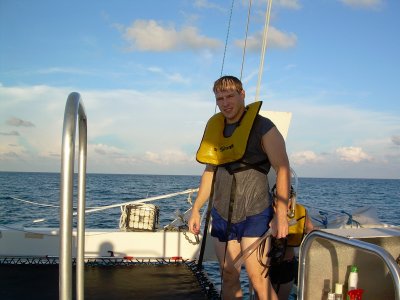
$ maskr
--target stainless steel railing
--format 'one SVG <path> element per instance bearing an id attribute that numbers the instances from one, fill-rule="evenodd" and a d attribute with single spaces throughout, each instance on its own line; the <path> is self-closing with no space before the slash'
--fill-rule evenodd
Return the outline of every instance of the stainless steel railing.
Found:
<path id="1" fill-rule="evenodd" d="M 392 256 L 384 249 L 378 245 L 355 239 L 351 239 L 329 233 L 322 231 L 313 231 L 306 236 L 300 248 L 299 267 L 298 296 L 299 300 L 305 300 L 305 286 L 307 270 L 306 258 L 309 251 L 314 240 L 319 239 L 330 241 L 360 249 L 377 256 L 383 261 L 389 270 L 393 280 L 395 292 L 395 299 L 400 300 L 400 270 Z"/>
<path id="2" fill-rule="evenodd" d="M 85 230 L 85 210 L 86 176 L 87 144 L 87 119 L 82 100 L 78 93 L 71 93 L 68 97 L 65 109 L 64 118 L 62 142 L 62 155 L 60 181 L 60 254 L 59 277 L 59 300 L 68 300 L 72 299 L 72 231 L 73 223 L 72 218 L 73 214 L 72 210 L 73 206 L 73 180 L 74 176 L 76 128 L 77 122 L 79 126 L 79 153 L 78 172 L 79 176 L 78 183 L 78 209 L 77 232 L 76 282 L 76 299 L 80 300 L 84 300 L 84 252 Z"/>

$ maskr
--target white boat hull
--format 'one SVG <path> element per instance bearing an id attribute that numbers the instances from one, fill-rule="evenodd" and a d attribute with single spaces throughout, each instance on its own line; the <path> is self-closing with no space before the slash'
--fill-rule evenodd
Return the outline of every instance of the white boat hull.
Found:
<path id="1" fill-rule="evenodd" d="M 200 251 L 200 244 L 195 244 L 196 240 L 193 234 L 186 232 L 167 231 L 145 232 L 127 232 L 110 229 L 87 229 L 85 236 L 85 257 L 103 257 L 112 256 L 122 258 L 179 258 L 193 260 L 197 259 Z M 23 230 L 1 229 L 0 234 L 0 256 L 59 256 L 59 230 L 54 228 L 24 228 Z M 205 252 L 204 260 L 213 259 L 213 251 L 210 239 Z M 72 242 L 72 251 L 74 258 L 76 255 L 76 233 L 74 230 Z"/>

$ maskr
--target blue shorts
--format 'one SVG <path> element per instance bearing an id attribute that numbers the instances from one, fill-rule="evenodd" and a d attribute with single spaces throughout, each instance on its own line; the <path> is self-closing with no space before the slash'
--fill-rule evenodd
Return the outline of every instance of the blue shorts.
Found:
<path id="1" fill-rule="evenodd" d="M 247 217 L 246 219 L 238 223 L 231 223 L 230 230 L 229 234 L 227 239 L 227 221 L 222 218 L 218 213 L 214 207 L 211 211 L 212 221 L 212 225 L 211 236 L 216 237 L 221 242 L 225 242 L 231 240 L 236 240 L 240 242 L 242 237 L 259 237 L 263 235 L 269 228 L 269 224 L 272 219 L 273 215 L 273 210 L 272 205 L 260 213 L 252 216 Z"/>

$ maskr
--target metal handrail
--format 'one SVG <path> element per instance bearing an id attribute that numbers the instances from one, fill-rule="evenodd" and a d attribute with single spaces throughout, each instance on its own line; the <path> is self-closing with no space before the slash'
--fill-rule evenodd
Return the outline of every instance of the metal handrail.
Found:
<path id="1" fill-rule="evenodd" d="M 60 254 L 59 277 L 59 300 L 68 300 L 72 299 L 72 231 L 73 185 L 75 154 L 75 147 L 76 125 L 79 124 L 79 153 L 78 172 L 79 176 L 78 183 L 78 211 L 77 234 L 76 282 L 77 280 L 76 293 L 76 299 L 80 300 L 84 300 L 84 250 L 85 228 L 85 208 L 86 174 L 87 142 L 87 119 L 83 103 L 79 94 L 74 92 L 69 95 L 67 101 L 65 109 L 64 118 L 62 142 L 62 155 L 60 181 Z"/>
<path id="2" fill-rule="evenodd" d="M 392 276 L 395 288 L 395 299 L 400 300 L 400 270 L 392 256 L 384 249 L 380 246 L 356 239 L 351 239 L 336 235 L 327 232 L 315 230 L 307 235 L 300 247 L 299 264 L 298 296 L 299 300 L 305 300 L 305 292 L 306 258 L 313 241 L 318 238 L 336 242 L 345 245 L 354 247 L 365 251 L 380 257 L 384 262 L 388 268 Z"/>

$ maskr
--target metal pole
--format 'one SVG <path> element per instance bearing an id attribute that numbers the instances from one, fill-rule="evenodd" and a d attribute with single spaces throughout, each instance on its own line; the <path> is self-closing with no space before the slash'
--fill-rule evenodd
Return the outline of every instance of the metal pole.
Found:
<path id="1" fill-rule="evenodd" d="M 77 244 L 77 254 L 76 275 L 77 285 L 76 294 L 77 300 L 84 300 L 84 266 L 85 232 L 85 211 L 86 207 L 85 203 L 86 199 L 86 171 L 87 149 L 87 122 L 86 117 L 84 111 L 83 104 L 81 101 L 79 109 L 83 111 L 79 116 L 85 116 L 79 119 L 79 172 L 78 195 L 78 213 L 77 236 L 78 237 Z"/>
<path id="2" fill-rule="evenodd" d="M 79 93 L 71 93 L 68 97 L 65 109 L 62 142 L 62 152 L 60 180 L 60 253 L 59 276 L 59 300 L 68 300 L 72 299 L 72 218 L 73 196 L 74 157 L 75 147 L 76 126 L 79 114 L 80 134 L 80 149 L 82 153 L 79 157 L 85 160 L 80 165 L 81 176 L 85 176 L 86 168 L 86 156 L 86 146 L 87 142 L 86 129 L 86 115 Z M 79 194 L 85 194 L 85 184 L 83 179 L 83 184 L 79 186 Z"/>

